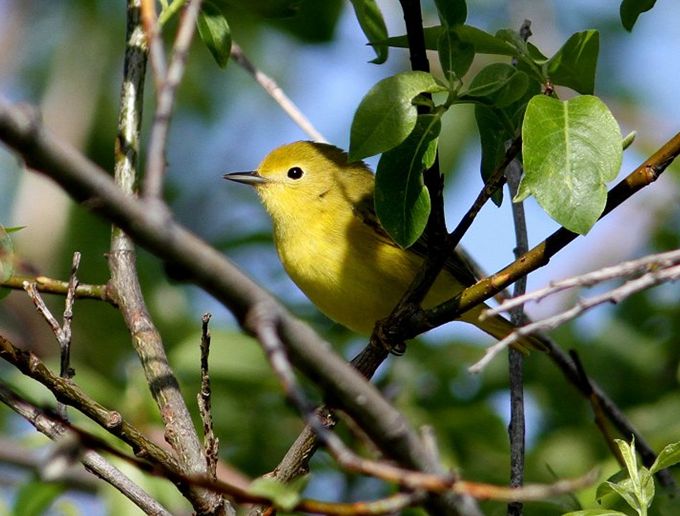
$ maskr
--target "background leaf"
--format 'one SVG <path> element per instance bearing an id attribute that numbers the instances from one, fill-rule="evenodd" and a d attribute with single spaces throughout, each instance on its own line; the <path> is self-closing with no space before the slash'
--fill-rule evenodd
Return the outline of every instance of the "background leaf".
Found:
<path id="1" fill-rule="evenodd" d="M 366 36 L 376 53 L 376 58 L 370 62 L 377 64 L 383 63 L 387 60 L 388 54 L 388 45 L 380 42 L 387 38 L 387 30 L 382 13 L 374 0 L 351 0 L 356 16 L 362 30 Z"/>
<path id="2" fill-rule="evenodd" d="M 633 27 L 641 13 L 651 10 L 655 4 L 657 0 L 623 0 L 620 5 L 620 16 L 621 22 L 625 29 L 632 32 Z"/>
<path id="3" fill-rule="evenodd" d="M 583 96 L 564 101 L 544 96 L 535 96 L 528 104 L 522 129 L 524 173 L 516 200 L 521 200 L 532 194 L 551 217 L 568 229 L 584 235 L 600 216 L 605 206 L 607 193 L 605 184 L 615 178 L 621 165 L 622 153 L 620 128 L 602 100 L 592 96 Z"/>
<path id="4" fill-rule="evenodd" d="M 556 84 L 567 86 L 582 94 L 592 94 L 594 90 L 595 75 L 599 48 L 599 32 L 595 30 L 586 30 L 572 35 L 548 62 L 546 67 L 549 78 Z"/>
<path id="5" fill-rule="evenodd" d="M 231 47 L 231 32 L 226 18 L 220 9 L 212 1 L 204 1 L 201 6 L 201 10 L 197 22 L 198 31 L 202 41 L 204 42 L 220 67 L 225 68 L 229 60 Z"/>
<path id="6" fill-rule="evenodd" d="M 357 160 L 389 150 L 400 144 L 412 131 L 417 121 L 417 110 L 413 103 L 414 98 L 422 93 L 431 93 L 444 90 L 429 73 L 417 71 L 400 73 L 382 80 L 373 87 L 362 100 L 355 114 L 351 127 L 349 156 L 349 160 Z"/>
<path id="7" fill-rule="evenodd" d="M 404 142 L 397 147 L 383 154 L 378 164 L 376 175 L 375 207 L 380 222 L 389 235 L 402 247 L 409 247 L 420 237 L 427 223 L 430 209 L 430 200 L 428 192 L 423 182 L 424 158 L 432 154 L 431 142 L 437 138 L 441 129 L 439 117 L 435 115 L 420 115 L 413 131 Z"/>

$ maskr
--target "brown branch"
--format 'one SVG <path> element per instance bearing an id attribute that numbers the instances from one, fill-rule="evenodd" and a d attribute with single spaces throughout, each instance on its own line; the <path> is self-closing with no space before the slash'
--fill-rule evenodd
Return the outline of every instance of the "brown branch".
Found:
<path id="1" fill-rule="evenodd" d="M 243 51 L 240 46 L 232 42 L 230 57 L 248 73 L 283 110 L 296 125 L 314 141 L 323 143 L 327 141 L 319 131 L 314 127 L 310 121 L 300 110 L 273 79 L 256 67 L 248 58 Z"/>
<path id="2" fill-rule="evenodd" d="M 78 458 L 88 471 L 105 481 L 119 491 L 147 514 L 164 515 L 171 515 L 165 508 L 117 468 L 104 459 L 101 455 L 91 450 L 85 450 Z M 39 431 L 51 439 L 58 442 L 68 435 L 69 429 L 65 424 L 47 416 L 44 412 L 20 397 L 0 383 L 0 400 L 17 413 L 23 417 Z M 65 475 L 61 473 L 60 478 Z"/>
<path id="3" fill-rule="evenodd" d="M 210 349 L 211 338 L 208 326 L 212 315 L 209 313 L 205 313 L 202 318 L 202 333 L 200 347 L 200 358 L 201 384 L 200 391 L 197 395 L 197 401 L 200 415 L 203 425 L 204 442 L 203 444 L 207 466 L 207 473 L 210 478 L 215 479 L 218 459 L 219 445 L 219 440 L 215 435 L 213 429 L 213 421 L 211 409 L 211 387 L 209 373 L 209 366 L 208 361 Z"/>
<path id="4" fill-rule="evenodd" d="M 134 348 L 138 355 L 151 391 L 165 426 L 165 438 L 176 453 L 183 471 L 191 475 L 206 473 L 207 465 L 197 433 L 173 371 L 169 365 L 161 337 L 150 316 L 143 297 L 136 269 L 136 256 L 134 243 L 124 230 L 114 226 L 112 230 L 109 264 L 111 272 L 111 291 L 131 335 Z M 117 193 L 130 200 L 135 194 L 144 85 L 147 56 L 147 40 L 140 21 L 139 0 L 128 0 L 127 39 L 123 82 L 121 86 L 119 119 L 115 150 L 114 182 Z M 223 513 L 225 509 L 223 501 L 218 495 L 189 486 L 188 497 L 196 511 L 203 514 Z M 158 209 L 159 203 L 145 209 L 161 220 L 165 209 Z M 158 35 L 153 12 L 151 36 Z M 146 1 L 143 11 L 153 8 Z M 183 58 L 178 57 L 182 64 L 173 66 L 183 68 Z"/>
<path id="5" fill-rule="evenodd" d="M 18 290 L 24 289 L 23 284 L 26 282 L 34 284 L 38 292 L 51 294 L 66 295 L 68 291 L 68 282 L 63 281 L 41 276 L 14 275 L 4 281 L 0 282 L 0 287 Z M 104 301 L 115 306 L 114 301 L 111 296 L 107 285 L 78 284 L 74 292 L 74 297 L 78 299 L 91 299 Z"/>
<path id="6" fill-rule="evenodd" d="M 37 381 L 50 390 L 59 401 L 80 411 L 110 433 L 132 447 L 134 454 L 178 471 L 179 467 L 175 458 L 149 440 L 133 426 L 126 422 L 117 411 L 112 411 L 93 400 L 72 381 L 54 375 L 33 353 L 21 350 L 16 347 L 9 341 L 0 335 L 0 357 L 13 365 L 23 373 Z"/>
<path id="7" fill-rule="evenodd" d="M 184 73 L 188 50 L 193 37 L 202 0 L 188 0 L 182 15 L 173 48 L 171 60 L 166 73 L 160 79 L 160 87 L 157 87 L 157 99 L 153 125 L 151 131 L 148 148 L 148 159 L 144 179 L 143 196 L 147 199 L 157 200 L 161 198 L 166 166 L 166 159 L 165 152 L 168 139 L 169 129 L 175 98 L 176 91 Z M 154 33 L 158 30 L 157 20 Z M 151 49 L 155 52 L 156 48 Z"/>

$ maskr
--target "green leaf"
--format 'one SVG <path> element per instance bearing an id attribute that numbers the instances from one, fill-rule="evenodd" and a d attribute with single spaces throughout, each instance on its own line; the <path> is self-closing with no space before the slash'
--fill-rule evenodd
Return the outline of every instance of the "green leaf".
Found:
<path id="1" fill-rule="evenodd" d="M 636 496 L 634 487 L 629 478 L 621 482 L 617 483 L 607 481 L 605 482 L 611 489 L 613 491 L 623 498 L 628 505 L 634 509 L 638 509 L 640 506 L 639 501 Z"/>
<path id="2" fill-rule="evenodd" d="M 480 167 L 482 179 L 486 183 L 504 158 L 507 142 L 517 135 L 522 124 L 522 120 L 527 104 L 532 97 L 540 92 L 540 83 L 531 80 L 524 96 L 511 104 L 502 108 L 488 106 L 480 104 L 475 104 L 475 117 L 480 136 L 481 148 L 481 158 Z M 503 191 L 499 189 L 492 197 L 493 202 L 499 207 L 503 201 Z"/>
<path id="3" fill-rule="evenodd" d="M 19 491 L 15 500 L 12 514 L 16 516 L 40 516 L 46 513 L 56 498 L 65 492 L 66 488 L 62 483 L 54 482 L 44 482 L 41 480 L 33 480 L 23 485 Z"/>
<path id="4" fill-rule="evenodd" d="M 433 151 L 431 144 L 438 136 L 441 128 L 440 117 L 436 115 L 420 115 L 411 135 L 397 147 L 383 154 L 378 164 L 376 172 L 375 201 L 376 213 L 383 227 L 397 244 L 405 248 L 410 246 L 419 238 L 426 226 L 430 210 L 430 198 L 423 181 L 424 160 L 430 162 Z"/>
<path id="5" fill-rule="evenodd" d="M 522 200 L 532 193 L 551 217 L 568 229 L 577 233 L 586 234 L 602 213 L 607 199 L 606 183 L 614 179 L 620 167 L 622 156 L 621 134 L 618 124 L 604 103 L 595 96 L 579 96 L 564 102 L 545 96 L 534 96 L 527 106 L 522 129 L 524 173 L 516 200 Z"/>
<path id="6" fill-rule="evenodd" d="M 480 101 L 498 107 L 504 107 L 514 102 L 523 96 L 527 90 L 530 82 L 528 76 L 523 72 L 510 65 L 501 63 L 495 63 L 485 67 L 473 78 L 467 91 L 459 97 L 463 100 Z"/>
<path id="7" fill-rule="evenodd" d="M 421 93 L 432 93 L 446 90 L 435 81 L 431 74 L 419 71 L 400 73 L 382 80 L 373 87 L 362 100 L 355 114 L 351 127 L 349 156 L 349 160 L 357 160 L 383 152 L 396 147 L 412 132 L 417 120 L 417 110 L 412 101 Z"/>
<path id="8" fill-rule="evenodd" d="M 668 445 L 659 453 L 655 461 L 649 471 L 653 474 L 659 471 L 674 465 L 680 463 L 680 442 L 676 442 Z"/>
<path id="9" fill-rule="evenodd" d="M 377 64 L 383 63 L 387 60 L 388 54 L 388 45 L 379 41 L 385 41 L 388 35 L 386 26 L 381 12 L 375 0 L 351 0 L 356 16 L 362 30 L 366 36 L 376 53 L 376 58 L 370 62 Z"/>
<path id="10" fill-rule="evenodd" d="M 647 508 L 651 506 L 655 493 L 655 488 L 653 476 L 646 467 L 641 467 L 639 471 L 640 490 L 638 496 L 640 503 Z"/>
<path id="11" fill-rule="evenodd" d="M 570 511 L 572 512 L 565 513 L 561 516 L 627 516 L 625 513 L 618 511 L 607 509 L 585 509 L 587 510 Z"/>
<path id="12" fill-rule="evenodd" d="M 628 475 L 635 485 L 639 485 L 639 481 L 637 459 L 635 449 L 635 444 L 634 439 L 630 445 L 626 442 L 620 439 L 614 439 L 614 441 L 618 447 L 621 457 L 625 464 Z"/>
<path id="13" fill-rule="evenodd" d="M 622 24 L 626 30 L 631 31 L 638 18 L 641 13 L 651 10 L 655 4 L 657 0 L 623 0 L 620 5 L 620 17 Z"/>
<path id="14" fill-rule="evenodd" d="M 498 110 L 478 104 L 475 107 L 475 117 L 480 136 L 481 148 L 481 160 L 480 167 L 482 177 L 485 183 L 493 173 L 504 157 L 506 142 L 512 138 L 513 136 Z M 491 198 L 497 206 L 500 206 L 503 198 L 501 188 Z"/>
<path id="15" fill-rule="evenodd" d="M 299 502 L 301 498 L 300 494 L 307 482 L 308 476 L 303 476 L 289 483 L 283 483 L 271 477 L 261 477 L 254 480 L 248 487 L 248 492 L 253 495 L 265 497 L 273 502 L 276 507 L 284 511 L 288 512 L 292 511 Z"/>
<path id="16" fill-rule="evenodd" d="M 201 38 L 213 56 L 218 65 L 223 68 L 226 66 L 229 60 L 232 42 L 230 28 L 224 15 L 220 9 L 211 1 L 203 1 L 197 22 L 198 31 Z"/>
<path id="17" fill-rule="evenodd" d="M 435 4 L 441 21 L 444 26 L 450 27 L 464 23 L 467 17 L 467 8 L 465 0 L 435 0 Z"/>
<path id="18" fill-rule="evenodd" d="M 567 41 L 546 64 L 547 73 L 553 83 L 569 87 L 582 94 L 592 94 L 594 90 L 595 75 L 599 48 L 599 32 L 595 30 L 587 30 L 572 35 Z"/>
<path id="19" fill-rule="evenodd" d="M 17 231 L 22 228 L 5 228 L 0 224 L 0 282 L 4 282 L 11 277 L 14 271 L 14 265 L 15 261 L 14 254 L 14 247 L 13 242 L 8 233 Z"/>
<path id="20" fill-rule="evenodd" d="M 472 63 L 475 53 L 473 45 L 462 41 L 458 36 L 455 30 L 445 30 L 441 32 L 438 43 L 438 53 L 443 73 L 448 77 L 451 73 L 454 77 L 461 78 L 467 71 Z"/>
<path id="21" fill-rule="evenodd" d="M 505 41 L 496 37 L 495 36 L 475 27 L 467 25 L 457 25 L 451 28 L 463 42 L 472 44 L 476 53 L 512 56 L 516 55 L 517 51 Z M 424 28 L 424 36 L 426 49 L 431 50 L 437 50 L 439 38 L 444 29 L 442 26 L 434 26 Z M 388 38 L 380 42 L 392 47 L 403 48 L 408 48 L 408 40 L 406 35 L 402 35 Z"/>

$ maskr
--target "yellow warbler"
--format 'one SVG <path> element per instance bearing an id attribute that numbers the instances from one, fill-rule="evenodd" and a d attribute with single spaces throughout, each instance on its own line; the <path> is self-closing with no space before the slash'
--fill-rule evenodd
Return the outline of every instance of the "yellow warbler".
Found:
<path id="1" fill-rule="evenodd" d="M 405 250 L 391 240 L 376 218 L 373 205 L 374 176 L 364 163 L 348 162 L 346 153 L 332 145 L 301 141 L 279 147 L 266 156 L 256 171 L 225 174 L 224 178 L 253 186 L 273 221 L 275 245 L 283 265 L 290 277 L 318 308 L 331 319 L 358 333 L 370 334 L 376 321 L 389 315 L 410 284 L 423 261 L 424 244 L 420 242 Z M 463 259 L 456 253 L 448 261 L 422 304 L 426 308 L 441 303 L 475 282 L 475 276 Z M 510 322 L 499 316 L 480 321 L 479 316 L 485 305 L 479 305 L 460 317 L 500 340 L 515 328 Z M 519 344 L 523 347 L 537 347 L 528 337 Z"/>

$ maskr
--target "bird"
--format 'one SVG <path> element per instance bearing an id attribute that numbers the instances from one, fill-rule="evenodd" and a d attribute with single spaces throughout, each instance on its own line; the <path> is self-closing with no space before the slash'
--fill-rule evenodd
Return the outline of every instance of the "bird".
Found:
<path id="1" fill-rule="evenodd" d="M 225 179 L 253 186 L 272 221 L 275 247 L 284 269 L 293 281 L 320 311 L 332 320 L 360 335 L 370 335 L 376 322 L 387 317 L 404 294 L 422 265 L 428 247 L 422 238 L 409 248 L 401 248 L 381 226 L 374 209 L 375 176 L 363 161 L 351 162 L 343 150 L 330 144 L 307 141 L 298 141 L 280 146 L 269 153 L 254 171 L 224 174 Z M 478 280 L 468 262 L 457 249 L 450 256 L 422 303 L 424 309 L 445 302 Z M 500 315 L 479 319 L 487 305 L 479 304 L 461 315 L 459 320 L 472 324 L 499 340 L 515 330 L 515 326 Z M 518 349 L 542 347 L 532 337 L 522 337 L 518 343 Z"/>

